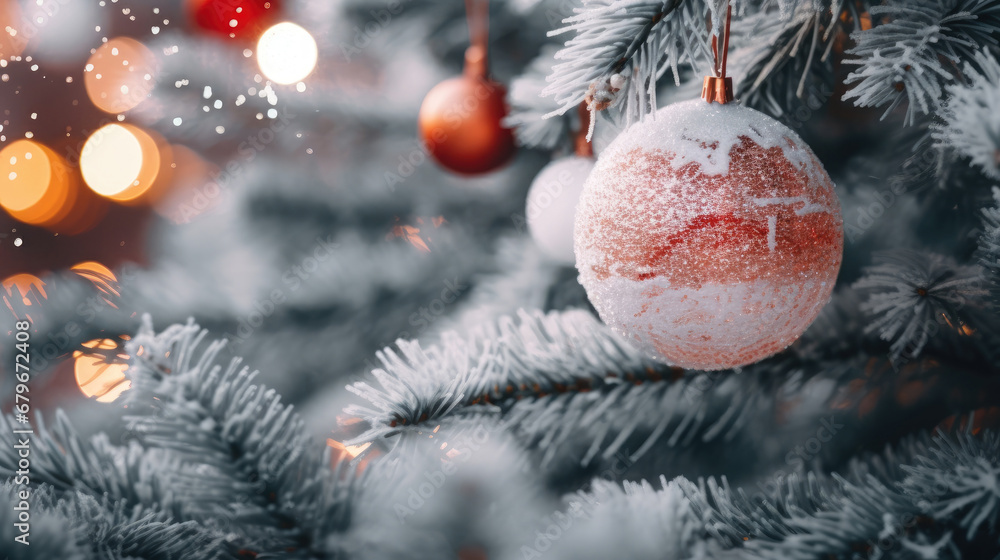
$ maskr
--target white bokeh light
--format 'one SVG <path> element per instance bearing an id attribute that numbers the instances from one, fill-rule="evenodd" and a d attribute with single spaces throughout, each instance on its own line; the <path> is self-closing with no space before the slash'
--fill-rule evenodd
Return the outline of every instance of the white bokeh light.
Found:
<path id="1" fill-rule="evenodd" d="M 317 44 L 312 36 L 302 27 L 290 22 L 283 22 L 273 26 L 263 33 L 257 45 L 257 60 L 262 73 L 271 81 L 281 84 L 291 84 L 301 81 L 312 72 L 316 65 L 318 54 Z"/>
<path id="2" fill-rule="evenodd" d="M 130 130 L 120 125 L 112 124 L 104 127 L 92 135 L 84 145 L 80 160 L 80 169 L 86 184 L 95 192 L 104 196 L 112 196 L 120 194 L 136 184 L 142 168 L 143 160 L 143 151 L 139 140 Z"/>

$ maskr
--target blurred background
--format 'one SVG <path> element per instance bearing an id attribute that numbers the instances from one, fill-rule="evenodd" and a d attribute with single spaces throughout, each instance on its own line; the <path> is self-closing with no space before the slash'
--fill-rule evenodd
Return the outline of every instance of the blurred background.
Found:
<path id="1" fill-rule="evenodd" d="M 328 433 L 345 398 L 344 384 L 375 366 L 375 352 L 398 338 L 432 338 L 443 330 L 477 322 L 462 311 L 475 308 L 477 317 L 531 307 L 586 305 L 572 269 L 547 262 L 524 236 L 524 196 L 532 179 L 549 155 L 524 149 L 497 172 L 470 178 L 445 171 L 432 162 L 417 137 L 417 112 L 426 93 L 441 80 L 460 74 L 469 35 L 463 3 L 254 0 L 3 0 L 0 4 L 0 166 L 5 182 L 0 192 L 0 276 L 8 321 L 30 316 L 36 329 L 32 341 L 34 406 L 45 414 L 64 407 L 84 432 L 113 428 L 121 407 L 112 403 L 127 386 L 121 349 L 147 312 L 158 330 L 191 317 L 212 331 L 210 338 L 230 338 L 229 353 L 242 357 L 290 402 L 301 403 L 319 438 Z M 529 2 L 493 5 L 491 73 L 503 84 L 525 69 L 546 42 L 545 32 L 572 11 L 573 3 L 554 7 Z"/>

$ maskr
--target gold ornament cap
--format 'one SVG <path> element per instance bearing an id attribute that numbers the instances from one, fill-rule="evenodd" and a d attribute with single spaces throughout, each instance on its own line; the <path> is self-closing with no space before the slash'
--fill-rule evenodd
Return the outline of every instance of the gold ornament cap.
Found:
<path id="1" fill-rule="evenodd" d="M 702 99 L 709 103 L 716 102 L 723 104 L 733 101 L 734 97 L 733 92 L 733 83 L 732 78 L 728 77 L 705 76 L 701 96 Z"/>

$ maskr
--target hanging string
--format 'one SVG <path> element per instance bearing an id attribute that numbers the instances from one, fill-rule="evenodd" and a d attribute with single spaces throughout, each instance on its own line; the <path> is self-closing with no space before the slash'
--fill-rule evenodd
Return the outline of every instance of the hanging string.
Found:
<path id="1" fill-rule="evenodd" d="M 487 65 L 489 18 L 489 0 L 465 0 L 466 12 L 470 38 L 470 46 L 466 52 L 466 72 L 484 78 L 488 72 Z"/>
<path id="2" fill-rule="evenodd" d="M 714 101 L 723 104 L 733 100 L 732 78 L 727 77 L 727 66 L 732 8 L 727 2 L 726 19 L 721 38 L 714 33 L 711 38 L 711 44 L 713 60 L 712 76 L 706 76 L 703 83 L 702 98 L 710 103 Z M 722 43 L 720 49 L 720 40 Z"/>
<path id="3" fill-rule="evenodd" d="M 725 36 L 724 40 L 720 78 L 725 79 L 726 77 L 726 70 L 729 47 L 730 29 L 732 7 L 730 3 L 727 7 L 726 19 L 724 31 Z"/>
<path id="4" fill-rule="evenodd" d="M 593 149 L 591 141 L 594 130 L 595 120 L 595 113 L 592 109 L 588 107 L 588 103 L 585 101 L 578 106 L 578 116 L 580 121 L 580 125 L 574 136 L 574 154 L 580 157 L 594 157 Z"/>

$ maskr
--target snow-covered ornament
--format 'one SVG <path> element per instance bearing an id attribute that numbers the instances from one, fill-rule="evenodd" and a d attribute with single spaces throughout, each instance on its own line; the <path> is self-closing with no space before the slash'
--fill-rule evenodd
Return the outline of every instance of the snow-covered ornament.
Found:
<path id="1" fill-rule="evenodd" d="M 466 3 L 470 8 L 468 16 L 472 44 L 466 51 L 464 72 L 462 76 L 445 80 L 430 90 L 423 102 L 418 115 L 419 133 L 429 152 L 438 163 L 454 172 L 470 175 L 485 173 L 496 169 L 508 162 L 516 150 L 513 131 L 503 126 L 502 121 L 507 114 L 506 88 L 489 77 L 487 60 L 488 30 L 488 3 L 484 0 Z"/>
<path id="2" fill-rule="evenodd" d="M 573 231 L 576 208 L 586 180 L 595 164 L 592 146 L 587 139 L 589 129 L 587 125 L 590 115 L 586 104 L 581 104 L 579 112 L 580 125 L 574 136 L 575 154 L 554 160 L 541 170 L 532 183 L 527 196 L 525 215 L 530 234 L 543 253 L 555 262 L 570 265 L 575 264 Z"/>
<path id="3" fill-rule="evenodd" d="M 578 206 L 575 224 L 575 251 L 580 280 L 604 322 L 650 356 L 667 363 L 692 369 L 715 370 L 750 364 L 785 349 L 809 326 L 829 299 L 842 261 L 843 223 L 833 183 L 812 151 L 792 130 L 758 111 L 725 101 L 731 98 L 731 83 L 724 75 L 706 80 L 703 98 L 668 106 L 622 133 L 604 150 L 587 181 Z"/>

